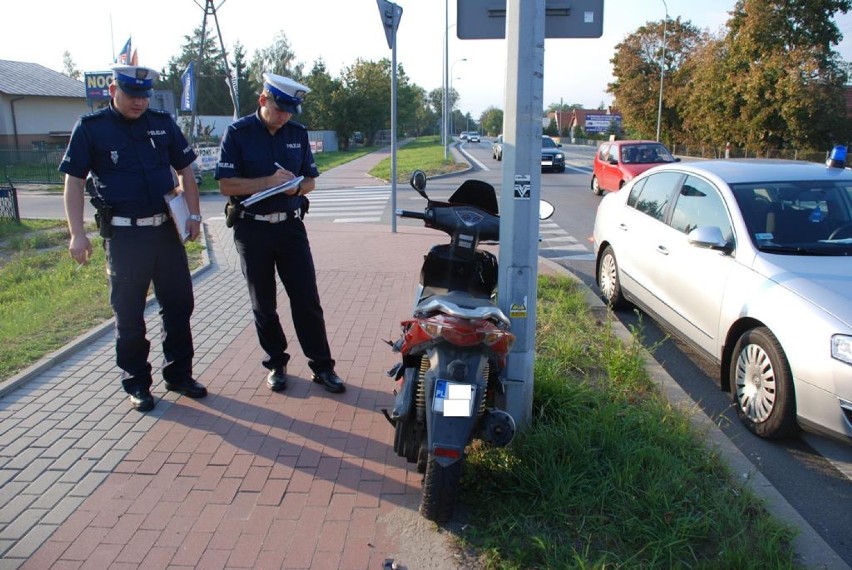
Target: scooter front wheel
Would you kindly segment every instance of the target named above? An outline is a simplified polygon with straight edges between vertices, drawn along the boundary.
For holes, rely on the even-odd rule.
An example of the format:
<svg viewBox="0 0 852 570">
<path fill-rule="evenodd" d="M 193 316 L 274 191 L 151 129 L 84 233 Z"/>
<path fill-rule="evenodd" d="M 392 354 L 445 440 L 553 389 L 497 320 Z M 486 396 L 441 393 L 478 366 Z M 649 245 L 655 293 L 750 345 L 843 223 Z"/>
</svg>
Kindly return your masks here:
<svg viewBox="0 0 852 570">
<path fill-rule="evenodd" d="M 451 518 L 456 504 L 459 492 L 464 459 L 463 458 L 447 466 L 440 465 L 431 455 L 427 462 L 423 485 L 420 512 L 423 517 L 434 522 L 445 522 Z"/>
</svg>

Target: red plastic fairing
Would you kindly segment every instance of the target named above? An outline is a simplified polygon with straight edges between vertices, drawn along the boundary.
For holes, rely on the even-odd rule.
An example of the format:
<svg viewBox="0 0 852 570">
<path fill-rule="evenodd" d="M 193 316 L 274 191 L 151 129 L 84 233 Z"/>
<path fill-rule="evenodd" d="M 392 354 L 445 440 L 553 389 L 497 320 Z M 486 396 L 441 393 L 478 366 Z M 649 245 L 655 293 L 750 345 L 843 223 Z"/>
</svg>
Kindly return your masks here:
<svg viewBox="0 0 852 570">
<path fill-rule="evenodd" d="M 402 325 L 404 342 L 402 348 L 402 353 L 407 354 L 420 345 L 442 339 L 456 346 L 468 347 L 483 344 L 487 346 L 498 355 L 503 355 L 508 353 L 515 339 L 513 334 L 488 320 L 474 320 L 442 314 L 437 314 L 429 317 L 403 321 Z"/>
</svg>

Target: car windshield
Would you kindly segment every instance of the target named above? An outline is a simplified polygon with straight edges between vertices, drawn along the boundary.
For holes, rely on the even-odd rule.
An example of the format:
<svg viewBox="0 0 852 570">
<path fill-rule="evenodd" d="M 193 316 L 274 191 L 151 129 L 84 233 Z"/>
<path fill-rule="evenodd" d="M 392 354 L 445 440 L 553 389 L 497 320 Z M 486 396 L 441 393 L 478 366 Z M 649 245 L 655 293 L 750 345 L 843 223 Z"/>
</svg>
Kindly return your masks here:
<svg viewBox="0 0 852 570">
<path fill-rule="evenodd" d="M 649 143 L 645 144 L 633 144 L 621 146 L 621 162 L 628 164 L 641 164 L 664 163 L 670 163 L 675 161 L 675 159 L 664 145 L 657 143 Z"/>
<path fill-rule="evenodd" d="M 808 255 L 852 255 L 852 184 L 848 181 L 791 181 L 735 184 L 731 186 L 752 240 L 760 250 L 773 253 Z"/>
<path fill-rule="evenodd" d="M 542 148 L 558 148 L 557 145 L 551 138 L 547 137 L 543 137 L 542 140 Z"/>
</svg>

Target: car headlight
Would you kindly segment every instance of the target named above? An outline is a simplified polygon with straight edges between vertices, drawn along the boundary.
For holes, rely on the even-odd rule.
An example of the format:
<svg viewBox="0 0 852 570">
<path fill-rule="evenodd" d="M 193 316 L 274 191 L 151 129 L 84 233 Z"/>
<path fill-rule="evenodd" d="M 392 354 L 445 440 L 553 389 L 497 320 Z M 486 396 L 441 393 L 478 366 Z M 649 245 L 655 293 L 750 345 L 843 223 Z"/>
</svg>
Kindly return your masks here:
<svg viewBox="0 0 852 570">
<path fill-rule="evenodd" d="M 848 364 L 852 364 L 852 336 L 842 335 L 833 335 L 831 341 L 831 353 L 832 357 Z"/>
<path fill-rule="evenodd" d="M 564 158 L 563 154 L 559 153 L 558 152 L 555 156 L 556 159 L 562 159 Z"/>
</svg>

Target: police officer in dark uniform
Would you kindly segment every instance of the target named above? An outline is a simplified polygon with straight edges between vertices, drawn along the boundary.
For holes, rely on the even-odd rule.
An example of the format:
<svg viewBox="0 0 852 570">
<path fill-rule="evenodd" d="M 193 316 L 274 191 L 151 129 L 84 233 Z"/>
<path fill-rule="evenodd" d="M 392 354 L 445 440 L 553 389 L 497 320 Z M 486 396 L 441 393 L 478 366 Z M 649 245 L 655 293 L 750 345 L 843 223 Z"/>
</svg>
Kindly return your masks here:
<svg viewBox="0 0 852 570">
<path fill-rule="evenodd" d="M 206 388 L 192 378 L 193 343 L 189 320 L 194 308 L 194 297 L 186 252 L 164 196 L 175 189 L 171 168 L 176 170 L 190 214 L 184 229 L 192 241 L 199 236 L 201 219 L 198 189 L 190 166 L 197 156 L 168 112 L 149 110 L 148 105 L 158 73 L 150 68 L 134 66 L 114 66 L 109 106 L 97 112 L 83 116 L 76 124 L 59 170 L 65 174 L 64 201 L 71 236 L 69 250 L 74 260 L 82 264 L 87 263 L 93 251 L 84 227 L 84 193 L 87 175 L 93 174 L 93 203 L 96 207 L 100 232 L 104 239 L 110 288 L 110 302 L 116 318 L 116 363 L 122 371 L 122 384 L 130 399 L 131 407 L 142 412 L 151 410 L 155 404 L 150 391 L 152 380 L 144 315 L 147 293 L 152 282 L 162 318 L 164 363 L 162 371 L 166 389 L 194 398 L 206 396 Z"/>
<path fill-rule="evenodd" d="M 309 202 L 304 195 L 313 190 L 319 173 L 310 148 L 306 127 L 289 119 L 300 111 L 302 99 L 310 91 L 307 87 L 280 75 L 266 73 L 257 111 L 234 122 L 223 136 L 215 177 L 219 182 L 221 194 L 229 197 L 228 220 L 233 225 L 236 248 L 240 256 L 243 274 L 246 278 L 260 344 L 266 354 L 263 364 L 268 370 L 267 386 L 275 392 L 285 389 L 288 360 L 287 343 L 277 312 L 276 271 L 289 297 L 292 317 L 297 336 L 313 372 L 312 379 L 331 392 L 344 392 L 344 381 L 336 374 L 328 343 L 323 313 L 316 284 L 316 275 L 303 218 Z M 247 207 L 241 203 L 251 195 L 294 179 L 299 176 L 305 177 L 298 187 L 263 199 Z"/>
</svg>

